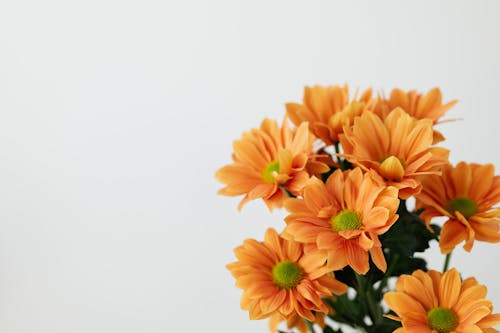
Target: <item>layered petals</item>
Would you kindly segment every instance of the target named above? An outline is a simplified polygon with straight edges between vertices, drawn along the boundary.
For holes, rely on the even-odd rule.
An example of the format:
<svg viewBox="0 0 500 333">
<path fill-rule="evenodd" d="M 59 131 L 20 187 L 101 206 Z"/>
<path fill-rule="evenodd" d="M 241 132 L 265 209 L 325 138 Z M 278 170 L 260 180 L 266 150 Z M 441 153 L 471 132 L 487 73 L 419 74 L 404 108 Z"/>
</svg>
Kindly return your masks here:
<svg viewBox="0 0 500 333">
<path fill-rule="evenodd" d="M 400 108 L 396 108 L 384 118 L 379 117 L 373 112 L 365 112 L 354 120 L 353 126 L 345 126 L 344 134 L 340 135 L 340 141 L 344 150 L 344 154 L 340 154 L 355 165 L 360 167 L 364 170 L 372 170 L 378 173 L 388 185 L 398 188 L 400 198 L 405 199 L 420 192 L 422 187 L 418 176 L 430 174 L 439 175 L 441 166 L 447 163 L 448 151 L 442 148 L 432 147 L 433 139 L 432 122 L 429 118 L 421 120 L 414 118 Z"/>
<path fill-rule="evenodd" d="M 304 318 L 312 322 L 317 322 L 322 319 L 316 315 L 329 313 L 330 309 L 322 299 L 345 293 L 348 287 L 335 279 L 333 273 L 325 265 L 321 257 L 314 253 L 305 253 L 304 249 L 302 244 L 284 239 L 278 235 L 274 229 L 268 229 L 263 242 L 258 242 L 252 239 L 248 239 L 240 246 L 234 250 L 238 261 L 226 265 L 236 279 L 236 286 L 243 289 L 241 304 L 242 309 L 248 310 L 251 319 L 258 319 L 271 318 L 270 326 L 272 330 L 280 322 L 284 320 L 290 326 L 302 327 L 300 323 Z"/>
<path fill-rule="evenodd" d="M 312 153 L 313 143 L 315 139 L 309 132 L 307 123 L 302 124 L 297 128 L 293 130 L 288 126 L 288 120 L 285 118 L 281 127 L 273 120 L 265 119 L 259 128 L 244 133 L 241 139 L 234 142 L 233 163 L 220 168 L 216 173 L 216 178 L 226 186 L 219 191 L 220 195 L 235 196 L 245 195 L 239 205 L 239 209 L 250 200 L 262 199 L 270 209 L 282 207 L 284 201 L 287 197 L 287 192 L 296 195 L 301 191 L 311 174 L 319 174 L 329 170 L 325 156 Z"/>
<path fill-rule="evenodd" d="M 442 103 L 442 94 L 439 88 L 435 87 L 425 94 L 420 93 L 414 90 L 406 91 L 397 88 L 392 90 L 388 98 L 379 98 L 379 101 L 374 111 L 384 119 L 394 108 L 400 108 L 413 117 L 419 119 L 428 119 L 432 120 L 433 124 L 437 124 L 442 116 L 457 103 L 456 99 L 446 103 Z M 433 138 L 433 142 L 437 143 L 444 140 L 443 135 L 434 129 Z"/>
<path fill-rule="evenodd" d="M 456 268 L 443 273 L 432 270 L 426 273 L 420 270 L 415 271 L 412 275 L 401 275 L 396 283 L 396 292 L 389 292 L 384 295 L 384 300 L 391 310 L 395 312 L 397 316 L 387 315 L 388 318 L 400 321 L 403 326 L 396 331 L 401 333 L 416 332 L 462 333 L 475 332 L 494 332 L 494 326 L 500 323 L 500 314 L 492 314 L 493 308 L 490 301 L 486 300 L 486 287 L 479 285 L 473 277 L 462 281 Z"/>
<path fill-rule="evenodd" d="M 313 177 L 303 191 L 303 198 L 288 199 L 284 205 L 290 214 L 285 219 L 287 225 L 283 233 L 283 237 L 303 243 L 322 254 L 327 262 L 327 266 L 334 271 L 349 265 L 360 274 L 365 274 L 369 269 L 369 254 L 378 268 L 385 272 L 386 263 L 378 236 L 386 232 L 395 222 L 398 216 L 396 213 L 399 203 L 397 188 L 386 186 L 380 177 L 374 173 L 363 173 L 360 168 L 348 171 L 336 170 L 325 183 L 318 179 Z"/>
<path fill-rule="evenodd" d="M 424 209 L 422 216 L 428 226 L 434 217 L 442 216 L 448 218 L 442 229 L 440 240 L 440 246 L 442 253 L 450 253 L 459 244 L 464 242 L 464 249 L 470 252 L 475 240 L 495 243 L 500 242 L 500 209 L 496 208 L 500 200 L 500 176 L 494 176 L 494 165 L 469 164 L 461 161 L 456 166 L 446 165 L 443 169 L 441 176 L 427 176 L 422 179 L 423 189 L 417 197 L 417 207 Z"/>
<path fill-rule="evenodd" d="M 306 87 L 304 91 L 304 95 L 302 104 L 296 103 L 288 103 L 286 106 L 288 116 L 294 124 L 298 126 L 304 122 L 308 122 L 311 132 L 325 143 L 329 145 L 339 141 L 338 137 L 343 131 L 343 127 L 347 125 L 351 125 L 354 118 L 366 111 L 374 108 L 378 101 L 372 97 L 372 90 L 368 89 L 362 93 L 359 99 L 355 96 L 352 100 L 349 95 L 349 90 L 347 85 L 341 86 L 330 86 L 326 87 L 317 85 L 312 87 Z"/>
</svg>

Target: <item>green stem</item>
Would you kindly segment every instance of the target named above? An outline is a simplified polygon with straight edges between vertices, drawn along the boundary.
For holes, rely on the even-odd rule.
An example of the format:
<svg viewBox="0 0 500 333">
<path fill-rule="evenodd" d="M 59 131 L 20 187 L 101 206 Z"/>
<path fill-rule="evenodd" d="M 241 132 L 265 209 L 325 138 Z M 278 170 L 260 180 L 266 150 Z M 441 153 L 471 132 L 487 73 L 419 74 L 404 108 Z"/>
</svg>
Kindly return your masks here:
<svg viewBox="0 0 500 333">
<path fill-rule="evenodd" d="M 444 269 L 443 267 L 443 272 L 446 272 L 448 269 L 452 253 L 451 252 L 447 254 L 445 258 Z"/>
<path fill-rule="evenodd" d="M 309 320 L 305 319 L 304 320 L 306 324 L 306 325 L 311 333 L 315 333 L 315 331 L 313 325 Z"/>
<path fill-rule="evenodd" d="M 382 311 L 378 302 L 374 299 L 373 294 L 374 294 L 373 289 L 371 291 L 367 292 L 367 300 L 369 312 L 372 319 L 372 324 L 373 326 L 377 326 L 383 318 L 382 317 Z"/>
<path fill-rule="evenodd" d="M 354 272 L 356 280 L 357 286 L 356 290 L 359 292 L 361 291 L 365 291 L 362 288 L 364 284 L 363 281 L 363 277 L 359 274 L 356 272 Z"/>
<path fill-rule="evenodd" d="M 378 292 L 380 296 L 383 292 L 383 290 L 387 285 L 388 280 L 391 276 L 392 272 L 394 269 L 399 259 L 399 254 L 397 253 L 395 253 L 385 274 L 379 286 L 378 291 Z"/>
<path fill-rule="evenodd" d="M 380 321 L 381 314 L 377 307 L 377 302 L 374 298 L 373 285 L 367 281 L 365 276 L 362 276 L 357 273 L 355 273 L 356 280 L 357 286 L 356 290 L 358 294 L 359 300 L 365 304 L 368 315 L 372 321 L 372 325 L 374 325 Z M 367 289 L 367 286 L 372 289 L 370 290 Z"/>
<path fill-rule="evenodd" d="M 291 198 L 295 198 L 297 197 L 290 192 L 288 190 L 284 185 L 280 185 L 281 190 L 289 197 Z"/>
</svg>

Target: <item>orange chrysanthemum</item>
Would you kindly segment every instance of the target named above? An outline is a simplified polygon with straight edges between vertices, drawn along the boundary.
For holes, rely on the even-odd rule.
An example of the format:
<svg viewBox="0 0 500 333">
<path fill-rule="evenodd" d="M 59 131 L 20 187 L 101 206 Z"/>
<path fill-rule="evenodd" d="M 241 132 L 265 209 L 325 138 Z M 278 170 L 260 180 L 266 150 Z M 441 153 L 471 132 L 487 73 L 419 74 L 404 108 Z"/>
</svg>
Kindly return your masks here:
<svg viewBox="0 0 500 333">
<path fill-rule="evenodd" d="M 420 270 L 415 271 L 412 275 L 401 275 L 396 284 L 396 292 L 385 293 L 384 300 L 397 316 L 390 315 L 386 317 L 402 322 L 402 327 L 394 331 L 394 333 L 487 333 L 499 332 L 492 327 L 500 322 L 500 314 L 492 314 L 493 308 L 491 302 L 485 299 L 487 292 L 486 286 L 480 285 L 473 277 L 462 281 L 456 269 L 452 269 L 443 274 L 433 270 L 426 273 Z"/>
<path fill-rule="evenodd" d="M 307 123 L 302 124 L 295 131 L 289 128 L 287 119 L 285 117 L 281 129 L 274 120 L 265 119 L 259 129 L 254 129 L 243 134 L 242 138 L 233 143 L 234 150 L 233 157 L 234 163 L 227 165 L 218 170 L 216 174 L 217 179 L 227 185 L 218 192 L 223 195 L 232 196 L 245 195 L 239 205 L 239 209 L 250 200 L 262 198 L 269 208 L 281 207 L 287 195 L 281 187 L 294 195 L 298 194 L 309 178 L 308 170 L 312 173 L 321 173 L 330 170 L 327 165 L 314 159 L 312 152 L 314 137 L 308 132 Z"/>
<path fill-rule="evenodd" d="M 392 90 L 389 99 L 380 99 L 380 104 L 377 110 L 384 118 L 395 108 L 399 107 L 412 116 L 418 119 L 431 119 L 434 124 L 451 108 L 457 103 L 456 99 L 445 104 L 442 103 L 442 93 L 438 87 L 432 89 L 426 94 L 421 94 L 414 90 L 408 91 L 407 92 L 397 88 Z"/>
<path fill-rule="evenodd" d="M 440 89 L 436 87 L 432 89 L 426 94 L 421 94 L 414 90 L 408 91 L 404 91 L 397 88 L 392 90 L 389 99 L 380 98 L 377 107 L 374 111 L 384 119 L 390 112 L 392 110 L 398 107 L 402 108 L 402 109 L 413 117 L 419 119 L 431 119 L 433 124 L 437 124 L 440 118 L 451 108 L 457 103 L 456 99 L 445 104 L 442 103 L 442 95 Z M 444 140 L 443 135 L 434 129 L 434 144 Z"/>
<path fill-rule="evenodd" d="M 239 261 L 226 265 L 236 279 L 236 286 L 244 290 L 241 301 L 241 308 L 249 311 L 250 319 L 261 319 L 276 316 L 281 319 L 292 320 L 298 315 L 311 321 L 315 321 L 314 312 L 329 313 L 329 307 L 323 302 L 323 298 L 345 293 L 348 287 L 335 279 L 330 270 L 318 260 L 317 255 L 313 253 L 304 253 L 302 244 L 283 239 L 271 228 L 266 231 L 264 242 L 258 242 L 252 239 L 248 239 L 240 246 L 235 249 L 235 254 Z"/>
<path fill-rule="evenodd" d="M 341 269 L 348 265 L 361 274 L 365 274 L 369 269 L 368 251 L 373 261 L 380 270 L 386 271 L 386 263 L 378 236 L 386 232 L 398 218 L 396 214 L 399 203 L 397 188 L 385 186 L 382 180 L 377 180 L 378 176 L 372 173 L 363 174 L 360 168 L 347 171 L 336 170 L 325 183 L 314 177 L 303 190 L 303 199 L 290 199 L 286 201 L 285 206 L 290 213 L 285 220 L 287 225 L 283 233 L 284 237 L 303 243 L 308 244 L 308 248 L 316 248 L 322 252 L 329 268 L 333 270 Z"/>
<path fill-rule="evenodd" d="M 432 217 L 443 216 L 448 218 L 442 229 L 440 237 L 440 248 L 443 253 L 449 253 L 460 243 L 465 240 L 464 250 L 470 251 L 475 240 L 495 243 L 500 241 L 500 209 L 495 207 L 500 201 L 500 176 L 494 176 L 494 168 L 492 164 L 483 165 L 461 162 L 455 167 L 448 165 L 443 168 L 442 176 L 428 176 L 423 179 L 423 190 L 417 197 L 417 207 L 425 209 L 421 215 L 429 226 Z"/>
<path fill-rule="evenodd" d="M 354 126 L 345 128 L 344 134 L 340 136 L 340 141 L 344 150 L 343 156 L 356 165 L 366 170 L 374 170 L 385 179 L 387 184 L 399 188 L 399 197 L 405 199 L 420 192 L 421 184 L 416 176 L 427 174 L 439 174 L 439 167 L 447 163 L 448 150 L 436 147 L 431 147 L 433 140 L 432 120 L 428 119 L 419 120 L 410 116 L 400 108 L 396 108 L 383 120 L 372 112 L 366 112 L 354 120 Z"/>
<path fill-rule="evenodd" d="M 298 126 L 303 122 L 308 122 L 312 133 L 329 145 L 339 141 L 338 135 L 343 132 L 343 127 L 352 124 L 352 120 L 366 110 L 374 108 L 377 103 L 376 99 L 372 99 L 372 90 L 368 89 L 362 94 L 360 98 L 350 101 L 348 87 L 347 85 L 342 86 L 331 86 L 325 87 L 317 85 L 313 87 L 305 87 L 303 100 L 303 104 L 293 103 L 286 104 L 287 114 L 293 123 Z"/>
</svg>

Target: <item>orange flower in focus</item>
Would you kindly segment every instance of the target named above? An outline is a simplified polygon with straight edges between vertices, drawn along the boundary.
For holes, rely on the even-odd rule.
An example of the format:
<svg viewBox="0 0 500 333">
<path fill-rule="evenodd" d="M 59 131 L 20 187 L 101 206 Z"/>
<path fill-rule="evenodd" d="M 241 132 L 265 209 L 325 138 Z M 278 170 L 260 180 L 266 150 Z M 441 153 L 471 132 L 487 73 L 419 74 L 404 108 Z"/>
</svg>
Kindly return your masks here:
<svg viewBox="0 0 500 333">
<path fill-rule="evenodd" d="M 500 223 L 500 209 L 494 207 L 500 202 L 500 176 L 495 176 L 493 165 L 468 164 L 460 161 L 456 167 L 448 165 L 443 168 L 442 176 L 428 176 L 423 178 L 423 190 L 417 197 L 417 208 L 425 208 L 421 216 L 429 226 L 432 217 L 443 216 L 448 218 L 442 229 L 440 237 L 440 246 L 442 253 L 446 254 L 452 252 L 455 246 L 465 240 L 464 250 L 471 251 L 474 240 L 496 243 L 500 241 L 499 227 Z"/>
<path fill-rule="evenodd" d="M 225 166 L 217 171 L 216 178 L 227 186 L 220 190 L 219 194 L 230 196 L 245 195 L 237 209 L 241 209 L 244 204 L 250 200 L 262 198 L 269 208 L 281 207 L 287 194 L 279 187 L 283 187 L 292 194 L 297 195 L 309 178 L 308 170 L 314 173 L 321 173 L 330 170 L 327 165 L 319 161 L 313 160 L 315 156 L 311 154 L 314 137 L 309 133 L 306 122 L 294 130 L 290 129 L 286 117 L 281 128 L 274 120 L 265 119 L 259 129 L 254 129 L 243 134 L 242 138 L 233 143 L 233 163 Z"/>
<path fill-rule="evenodd" d="M 414 90 L 408 91 L 407 92 L 397 88 L 392 90 L 389 99 L 380 99 L 376 109 L 374 111 L 382 117 L 380 118 L 385 118 L 392 110 L 398 107 L 402 108 L 405 112 L 418 119 L 431 119 L 433 124 L 437 124 L 439 119 L 451 108 L 457 103 L 456 99 L 445 104 L 442 103 L 442 95 L 440 89 L 436 87 L 431 90 L 426 94 L 421 94 Z M 434 144 L 444 140 L 443 136 L 439 131 L 434 131 Z"/>
<path fill-rule="evenodd" d="M 301 244 L 281 238 L 271 227 L 266 231 L 264 242 L 258 242 L 252 239 L 248 239 L 240 246 L 235 249 L 235 254 L 239 261 L 226 265 L 236 279 L 236 286 L 244 290 L 241 301 L 241 308 L 249 311 L 250 319 L 262 319 L 268 317 L 276 319 L 293 321 L 298 315 L 311 321 L 315 321 L 315 312 L 328 313 L 330 309 L 322 300 L 324 298 L 345 293 L 348 287 L 335 279 L 333 275 L 315 254 L 305 254 Z"/>
<path fill-rule="evenodd" d="M 281 322 L 286 321 L 286 326 L 288 330 L 292 330 L 294 328 L 298 329 L 302 333 L 308 333 L 309 330 L 303 318 L 298 315 L 294 315 L 288 319 L 283 318 L 280 314 L 276 313 L 270 317 L 269 326 L 270 331 L 274 333 L 278 331 L 278 326 Z M 322 328 L 326 327 L 325 326 L 325 314 L 316 311 L 315 315 L 315 319 L 312 323 L 316 324 Z"/>
<path fill-rule="evenodd" d="M 352 120 L 366 110 L 374 108 L 377 104 L 377 100 L 372 98 L 372 90 L 368 89 L 362 94 L 360 98 L 350 101 L 348 87 L 347 85 L 342 86 L 330 86 L 326 87 L 318 85 L 312 87 L 305 87 L 303 100 L 303 104 L 293 103 L 286 104 L 287 114 L 293 123 L 298 126 L 303 122 L 308 122 L 310 127 L 311 132 L 327 144 L 330 145 L 339 141 L 338 135 L 342 133 L 344 126 L 352 124 Z"/>
<path fill-rule="evenodd" d="M 419 120 L 410 116 L 402 108 L 396 108 L 383 120 L 372 112 L 366 112 L 354 120 L 354 126 L 345 128 L 344 134 L 340 136 L 340 141 L 344 150 L 343 156 L 355 165 L 367 170 L 374 170 L 385 179 L 386 183 L 399 189 L 399 198 L 406 199 L 420 192 L 422 186 L 416 176 L 428 174 L 439 174 L 440 167 L 447 163 L 448 152 L 445 148 L 431 147 L 433 140 L 432 120 L 428 119 Z"/>
<path fill-rule="evenodd" d="M 493 308 L 491 302 L 485 299 L 487 292 L 486 286 L 480 285 L 473 277 L 462 281 L 456 269 L 452 269 L 443 274 L 432 269 L 426 273 L 420 270 L 415 271 L 412 275 L 401 275 L 396 284 L 396 292 L 389 292 L 385 294 L 384 299 L 387 304 L 398 316 L 387 315 L 387 317 L 401 322 L 403 326 L 393 332 L 398 333 L 464 333 L 499 332 L 492 327 L 500 322 L 500 314 L 492 314 Z"/>
<path fill-rule="evenodd" d="M 375 180 L 379 176 L 367 173 L 363 174 L 360 168 L 348 171 L 336 170 L 328 179 L 326 184 L 316 178 L 312 178 L 308 185 L 303 189 L 303 199 L 288 199 L 285 203 L 285 207 L 290 213 L 285 220 L 287 225 L 283 233 L 283 237 L 307 244 L 307 248 L 319 249 L 327 262 L 327 266 L 332 270 L 339 270 L 348 265 L 361 274 L 365 274 L 369 269 L 369 262 L 368 253 L 370 253 L 372 260 L 379 269 L 385 272 L 387 265 L 381 247 L 378 235 L 385 233 L 394 223 L 398 217 L 396 213 L 399 203 L 397 188 L 387 186 L 380 180 Z"/>
</svg>

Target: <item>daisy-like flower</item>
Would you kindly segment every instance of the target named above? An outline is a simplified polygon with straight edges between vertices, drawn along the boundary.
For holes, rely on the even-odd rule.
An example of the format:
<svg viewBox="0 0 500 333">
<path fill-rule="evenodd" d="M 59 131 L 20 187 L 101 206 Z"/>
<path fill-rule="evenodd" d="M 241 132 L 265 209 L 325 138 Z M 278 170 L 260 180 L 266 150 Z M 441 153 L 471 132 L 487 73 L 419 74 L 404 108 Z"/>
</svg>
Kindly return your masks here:
<svg viewBox="0 0 500 333">
<path fill-rule="evenodd" d="M 355 119 L 353 127 L 344 127 L 344 134 L 340 136 L 340 141 L 344 150 L 343 156 L 355 165 L 365 170 L 374 170 L 385 179 L 386 183 L 399 189 L 399 197 L 405 199 L 420 192 L 422 185 L 417 176 L 428 174 L 440 174 L 440 167 L 448 162 L 448 150 L 437 147 L 431 147 L 433 140 L 432 120 L 428 119 L 419 120 L 412 117 L 401 108 L 397 108 L 390 113 L 383 120 L 373 112 L 366 112 Z"/>
<path fill-rule="evenodd" d="M 316 320 L 314 312 L 328 313 L 330 309 L 322 299 L 333 294 L 339 295 L 345 293 L 348 287 L 344 284 L 336 280 L 331 272 L 314 253 L 304 253 L 302 244 L 283 239 L 271 228 L 266 231 L 264 242 L 258 242 L 252 239 L 248 239 L 240 246 L 235 249 L 235 254 L 239 261 L 226 265 L 236 279 L 236 286 L 244 290 L 241 301 L 241 308 L 249 311 L 250 319 L 262 319 L 270 317 L 293 321 L 297 315 L 312 322 Z"/>
<path fill-rule="evenodd" d="M 377 175 L 372 173 L 363 173 L 359 167 L 343 172 L 338 169 L 331 175 L 325 183 L 314 177 L 303 190 L 303 199 L 290 199 L 286 201 L 285 208 L 291 213 L 285 219 L 287 225 L 283 233 L 283 237 L 307 244 L 307 249 L 319 250 L 331 270 L 339 270 L 348 265 L 361 274 L 366 274 L 369 269 L 369 258 L 368 253 L 370 253 L 372 260 L 379 269 L 385 272 L 387 266 L 378 236 L 386 232 L 394 223 L 398 217 L 396 213 L 399 203 L 397 188 L 387 187 Z"/>
<path fill-rule="evenodd" d="M 374 111 L 384 119 L 390 112 L 392 110 L 398 107 L 402 108 L 402 109 L 413 117 L 419 119 L 431 119 L 433 124 L 437 124 L 440 118 L 451 108 L 458 102 L 453 100 L 445 104 L 442 103 L 442 95 L 440 89 L 436 87 L 432 89 L 426 94 L 421 94 L 414 90 L 408 91 L 404 91 L 397 88 L 392 90 L 389 99 L 380 98 L 377 107 Z M 434 129 L 434 144 L 444 140 L 443 135 Z"/>
<path fill-rule="evenodd" d="M 387 317 L 401 322 L 402 326 L 393 333 L 487 333 L 499 332 L 492 327 L 500 322 L 500 314 L 492 314 L 493 307 L 490 301 L 486 300 L 487 290 L 485 286 L 481 285 L 473 278 L 469 278 L 462 281 L 456 269 L 452 269 L 443 274 L 433 270 L 426 273 L 420 270 L 415 271 L 412 275 L 401 275 L 396 284 L 396 291 L 386 293 L 384 299 L 387 304 L 398 316 L 387 315 Z"/>
<path fill-rule="evenodd" d="M 380 100 L 380 108 L 376 108 L 384 117 L 387 116 L 390 111 L 397 107 L 401 107 L 405 112 L 418 119 L 431 119 L 435 123 L 451 108 L 458 102 L 453 100 L 445 104 L 442 103 L 442 93 L 438 87 L 432 89 L 426 94 L 421 94 L 414 90 L 408 91 L 404 91 L 397 88 L 392 90 L 389 98 Z"/>
<path fill-rule="evenodd" d="M 417 197 L 417 208 L 425 208 L 421 216 L 429 226 L 432 217 L 443 216 L 448 218 L 441 231 L 440 238 L 440 248 L 443 254 L 450 253 L 460 242 L 465 241 L 464 250 L 471 251 L 474 240 L 496 243 L 500 241 L 500 209 L 496 207 L 500 200 L 500 176 L 495 176 L 493 165 L 468 164 L 460 161 L 455 167 L 447 165 L 443 168 L 442 176 L 428 176 L 423 178 L 423 190 Z"/>
<path fill-rule="evenodd" d="M 338 142 L 338 135 L 343 132 L 343 127 L 352 124 L 352 120 L 366 110 L 374 108 L 377 104 L 377 100 L 372 98 L 372 90 L 368 89 L 361 95 L 359 99 L 355 97 L 351 102 L 349 94 L 348 86 L 330 86 L 326 87 L 318 85 L 312 87 L 305 87 L 303 100 L 303 104 L 293 103 L 286 104 L 287 114 L 293 123 L 298 126 L 303 122 L 308 122 L 310 127 L 311 132 L 328 145 Z"/>
<path fill-rule="evenodd" d="M 295 131 L 289 128 L 287 119 L 285 117 L 281 129 L 275 120 L 265 119 L 259 128 L 244 133 L 241 139 L 234 142 L 233 163 L 225 166 L 217 171 L 216 178 L 227 186 L 220 190 L 219 194 L 230 196 L 245 195 L 238 207 L 239 209 L 250 200 L 262 198 L 270 210 L 281 207 L 287 195 L 282 188 L 294 195 L 298 194 L 309 178 L 309 173 L 321 173 L 330 170 L 327 165 L 317 160 L 312 152 L 313 143 L 315 139 L 309 132 L 307 123 L 301 124 Z"/>
</svg>

